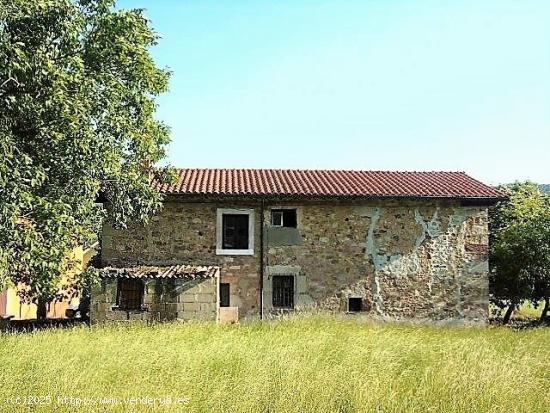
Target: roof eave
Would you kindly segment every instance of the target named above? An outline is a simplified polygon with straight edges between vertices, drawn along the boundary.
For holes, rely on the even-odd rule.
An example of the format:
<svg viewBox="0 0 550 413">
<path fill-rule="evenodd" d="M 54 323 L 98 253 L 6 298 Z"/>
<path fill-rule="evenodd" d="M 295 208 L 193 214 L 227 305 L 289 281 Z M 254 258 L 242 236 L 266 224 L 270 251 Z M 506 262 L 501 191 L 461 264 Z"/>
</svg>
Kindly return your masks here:
<svg viewBox="0 0 550 413">
<path fill-rule="evenodd" d="M 297 200 L 320 201 L 361 201 L 384 200 L 400 200 L 423 201 L 429 200 L 436 201 L 452 201 L 466 203 L 475 203 L 479 205 L 493 205 L 508 198 L 501 196 L 458 196 L 444 195 L 440 196 L 426 195 L 363 195 L 346 194 L 338 195 L 320 195 L 298 194 L 252 194 L 196 193 L 163 193 L 165 200 L 176 201 L 229 201 L 290 201 Z"/>
</svg>

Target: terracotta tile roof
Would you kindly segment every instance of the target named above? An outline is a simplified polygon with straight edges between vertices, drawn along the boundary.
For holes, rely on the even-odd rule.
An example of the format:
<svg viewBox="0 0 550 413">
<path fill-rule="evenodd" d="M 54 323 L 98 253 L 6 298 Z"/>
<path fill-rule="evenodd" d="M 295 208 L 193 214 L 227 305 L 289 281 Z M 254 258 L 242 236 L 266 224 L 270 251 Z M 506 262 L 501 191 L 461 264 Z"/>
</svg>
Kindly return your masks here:
<svg viewBox="0 0 550 413">
<path fill-rule="evenodd" d="M 288 196 L 311 197 L 406 197 L 467 198 L 500 199 L 504 196 L 501 192 L 470 177 L 463 172 L 404 172 L 337 170 L 287 170 L 265 169 L 179 169 L 177 182 L 171 185 L 156 185 L 163 193 L 177 195 L 221 195 L 244 196 Z"/>
<path fill-rule="evenodd" d="M 100 276 L 103 278 L 167 278 L 190 279 L 199 279 L 210 278 L 219 276 L 220 267 L 214 266 L 202 266 L 180 265 L 174 265 L 170 266 L 144 266 L 122 267 L 105 267 L 100 270 Z"/>
</svg>

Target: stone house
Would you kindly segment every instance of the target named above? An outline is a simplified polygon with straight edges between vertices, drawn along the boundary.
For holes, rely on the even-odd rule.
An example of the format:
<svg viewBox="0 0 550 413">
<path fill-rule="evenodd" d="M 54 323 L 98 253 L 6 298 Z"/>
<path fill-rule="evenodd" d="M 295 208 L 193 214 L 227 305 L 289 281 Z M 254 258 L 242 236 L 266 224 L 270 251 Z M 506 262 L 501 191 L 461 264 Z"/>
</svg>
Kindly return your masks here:
<svg viewBox="0 0 550 413">
<path fill-rule="evenodd" d="M 146 227 L 138 225 L 122 230 L 104 227 L 101 243 L 102 283 L 92 295 L 92 321 L 115 319 L 213 319 L 235 316 L 242 318 L 262 318 L 299 309 L 317 308 L 335 312 L 362 313 L 387 319 L 415 319 L 486 322 L 488 315 L 488 230 L 487 207 L 504 197 L 500 192 L 460 172 L 401 172 L 226 169 L 180 169 L 177 183 L 158 187 L 165 195 L 163 208 Z"/>
</svg>

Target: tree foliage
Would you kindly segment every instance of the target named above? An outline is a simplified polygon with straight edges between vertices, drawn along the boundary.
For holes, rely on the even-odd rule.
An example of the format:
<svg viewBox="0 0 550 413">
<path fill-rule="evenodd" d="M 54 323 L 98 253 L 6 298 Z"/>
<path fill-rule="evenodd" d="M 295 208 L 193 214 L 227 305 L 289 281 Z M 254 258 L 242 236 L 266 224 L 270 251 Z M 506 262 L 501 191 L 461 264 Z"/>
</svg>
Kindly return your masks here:
<svg viewBox="0 0 550 413">
<path fill-rule="evenodd" d="M 536 184 L 528 182 L 507 185 L 499 188 L 509 195 L 509 199 L 498 204 L 490 211 L 490 223 L 491 271 L 490 275 L 492 302 L 501 308 L 509 307 L 504 320 L 508 321 L 514 309 L 526 300 L 531 300 L 536 306 L 541 300 L 550 301 L 550 201 L 547 195 L 542 194 Z"/>
<path fill-rule="evenodd" d="M 103 219 L 120 228 L 135 220 L 144 221 L 160 207 L 160 193 L 149 183 L 153 173 L 163 180 L 165 170 L 152 167 L 164 157 L 169 134 L 166 126 L 154 118 L 156 96 L 167 90 L 169 73 L 157 67 L 148 50 L 158 40 L 142 10 L 115 10 L 113 2 L 108 0 L 0 0 L 0 188 L 0 281 L 26 284 L 25 299 L 53 298 L 61 276 L 72 264 L 68 257 L 75 246 L 86 244 L 92 239 Z M 110 206 L 104 211 L 94 205 L 100 193 Z"/>
</svg>

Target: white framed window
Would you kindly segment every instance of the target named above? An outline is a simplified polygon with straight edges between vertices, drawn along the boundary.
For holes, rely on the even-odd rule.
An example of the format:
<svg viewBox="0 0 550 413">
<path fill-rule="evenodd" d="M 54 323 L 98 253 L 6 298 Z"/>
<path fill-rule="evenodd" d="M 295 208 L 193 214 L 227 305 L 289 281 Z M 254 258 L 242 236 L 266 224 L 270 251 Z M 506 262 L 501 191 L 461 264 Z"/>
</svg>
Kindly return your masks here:
<svg viewBox="0 0 550 413">
<path fill-rule="evenodd" d="M 239 209 L 219 208 L 217 211 L 217 236 L 216 255 L 254 255 L 254 209 Z"/>
</svg>

